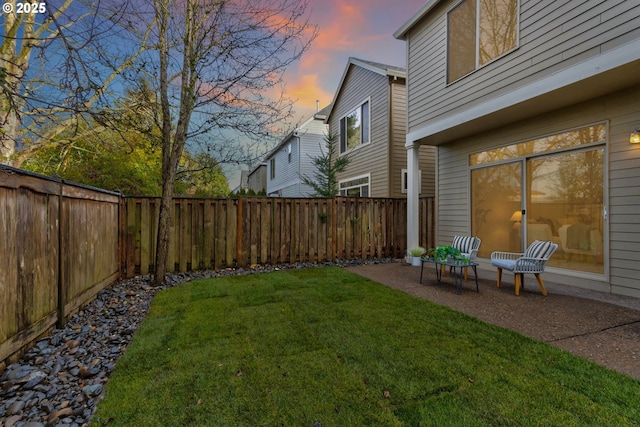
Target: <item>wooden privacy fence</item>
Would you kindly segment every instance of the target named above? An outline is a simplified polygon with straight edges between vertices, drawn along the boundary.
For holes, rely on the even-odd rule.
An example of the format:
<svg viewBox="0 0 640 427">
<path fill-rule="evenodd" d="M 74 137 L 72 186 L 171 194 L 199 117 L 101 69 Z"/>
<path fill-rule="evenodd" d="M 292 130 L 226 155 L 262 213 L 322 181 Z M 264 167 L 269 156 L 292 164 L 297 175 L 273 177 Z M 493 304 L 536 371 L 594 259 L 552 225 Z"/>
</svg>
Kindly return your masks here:
<svg viewBox="0 0 640 427">
<path fill-rule="evenodd" d="M 406 199 L 337 197 L 329 199 L 314 199 L 245 197 L 238 199 L 175 199 L 167 270 L 174 272 L 234 266 L 242 267 L 259 264 L 278 264 L 300 262 L 318 262 L 341 259 L 403 256 L 406 250 Z M 126 277 L 153 272 L 159 203 L 159 198 L 126 198 L 125 250 L 124 269 Z M 420 202 L 420 243 L 426 247 L 434 245 L 434 211 L 433 198 L 422 198 Z"/>
<path fill-rule="evenodd" d="M 98 291 L 112 283 L 120 277 L 118 230 L 120 203 L 120 195 L 42 177 L 17 169 L 1 166 L 0 171 L 0 362 L 17 352 L 92 299 Z"/>
<path fill-rule="evenodd" d="M 0 365 L 9 357 L 18 353 L 91 300 L 101 290 L 120 278 L 153 272 L 159 203 L 159 198 L 124 198 L 117 194 L 44 177 L 0 164 Z M 308 199 L 250 198 L 236 199 L 175 199 L 169 251 L 168 270 L 174 272 L 223 267 L 322 261 L 341 259 L 403 256 L 406 249 L 406 200 L 357 198 Z M 420 204 L 420 244 L 433 247 L 434 235 L 434 207 L 432 198 L 423 198 Z"/>
</svg>

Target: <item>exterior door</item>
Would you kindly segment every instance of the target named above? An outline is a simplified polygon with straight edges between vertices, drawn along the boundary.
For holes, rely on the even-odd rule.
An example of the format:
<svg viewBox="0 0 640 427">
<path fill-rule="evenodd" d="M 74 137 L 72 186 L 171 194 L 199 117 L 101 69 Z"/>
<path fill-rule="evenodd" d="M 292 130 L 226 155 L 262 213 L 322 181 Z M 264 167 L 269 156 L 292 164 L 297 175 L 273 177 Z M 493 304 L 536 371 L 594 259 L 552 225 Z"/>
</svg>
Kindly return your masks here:
<svg viewBox="0 0 640 427">
<path fill-rule="evenodd" d="M 558 249 L 549 262 L 549 266 L 590 273 L 605 274 L 604 256 L 605 214 L 604 168 L 605 145 L 596 145 L 566 151 L 521 156 L 518 160 L 475 168 L 471 170 L 471 233 L 478 236 L 483 240 L 478 256 L 488 259 L 493 251 L 523 252 L 533 240 L 549 240 L 559 245 Z"/>
</svg>

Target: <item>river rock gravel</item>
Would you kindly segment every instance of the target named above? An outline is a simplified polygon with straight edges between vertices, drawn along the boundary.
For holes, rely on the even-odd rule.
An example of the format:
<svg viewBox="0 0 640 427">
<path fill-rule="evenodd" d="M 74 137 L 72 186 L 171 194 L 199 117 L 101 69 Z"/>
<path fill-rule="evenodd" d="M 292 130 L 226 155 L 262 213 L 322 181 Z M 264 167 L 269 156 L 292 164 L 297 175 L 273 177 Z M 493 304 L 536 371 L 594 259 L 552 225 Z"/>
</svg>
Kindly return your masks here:
<svg viewBox="0 0 640 427">
<path fill-rule="evenodd" d="M 345 267 L 363 264 L 394 262 L 393 258 L 382 259 L 341 261 L 320 263 L 302 263 L 273 266 L 257 266 L 253 268 L 231 268 L 215 271 L 210 270 L 169 275 L 164 287 L 152 286 L 151 276 L 141 276 L 116 283 L 98 293 L 97 297 L 69 320 L 63 329 L 55 329 L 51 335 L 38 341 L 24 355 L 19 362 L 9 365 L 0 375 L 0 427 L 42 427 L 46 426 L 79 427 L 89 423 L 99 401 L 103 395 L 105 386 L 118 359 L 125 350 L 147 313 L 154 295 L 158 291 L 196 279 L 245 274 L 253 274 L 272 271 L 334 265 Z"/>
</svg>

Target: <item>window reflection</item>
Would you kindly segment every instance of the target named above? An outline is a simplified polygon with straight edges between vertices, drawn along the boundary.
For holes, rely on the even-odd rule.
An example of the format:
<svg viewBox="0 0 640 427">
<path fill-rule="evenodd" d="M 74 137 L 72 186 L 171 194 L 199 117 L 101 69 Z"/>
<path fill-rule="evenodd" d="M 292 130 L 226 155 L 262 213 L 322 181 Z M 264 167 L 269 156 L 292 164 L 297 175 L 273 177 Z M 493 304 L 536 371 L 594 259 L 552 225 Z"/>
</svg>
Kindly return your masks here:
<svg viewBox="0 0 640 427">
<path fill-rule="evenodd" d="M 447 14 L 447 49 L 447 81 L 452 82 L 516 48 L 518 44 L 518 29 L 519 13 L 518 0 L 463 0 Z"/>
<path fill-rule="evenodd" d="M 370 114 L 369 101 L 366 101 L 340 120 L 340 152 L 343 153 L 347 152 L 361 145 L 369 143 L 370 131 L 369 129 L 370 125 Z"/>
<path fill-rule="evenodd" d="M 465 0 L 449 13 L 448 18 L 448 81 L 453 81 L 469 73 L 475 69 L 476 63 L 476 3 L 472 0 Z"/>
<path fill-rule="evenodd" d="M 507 251 L 520 252 L 534 240 L 549 240 L 558 244 L 559 248 L 549 262 L 550 266 L 593 273 L 604 274 L 604 143 L 606 139 L 606 128 L 604 123 L 475 154 L 470 163 L 481 165 L 493 161 L 501 163 L 471 169 L 471 218 L 472 232 L 483 240 L 479 256 L 488 258 L 493 251 Z M 523 207 L 527 213 L 523 216 L 514 215 Z M 521 199 L 521 190 L 524 182 L 525 198 Z M 510 158 L 520 158 L 508 163 L 503 163 Z M 524 166 L 525 176 L 520 176 Z"/>
<path fill-rule="evenodd" d="M 475 153 L 470 156 L 470 165 L 476 165 L 525 156 L 534 154 L 550 152 L 582 145 L 596 143 L 604 141 L 606 136 L 606 129 L 605 124 L 596 125 L 566 132 L 506 146 L 478 153 Z"/>
<path fill-rule="evenodd" d="M 360 110 L 358 109 L 346 117 L 346 121 L 347 125 L 346 129 L 347 133 L 347 149 L 349 150 L 355 148 L 360 143 L 361 137 L 360 130 L 361 132 L 361 125 Z"/>
<path fill-rule="evenodd" d="M 534 240 L 552 240 L 560 246 L 548 265 L 597 273 L 604 273 L 603 250 L 603 199 L 604 195 L 603 180 L 604 148 L 594 150 L 560 155 L 548 158 L 527 161 L 527 173 L 531 182 L 527 196 L 528 213 L 527 224 L 527 238 L 528 244 Z"/>
<path fill-rule="evenodd" d="M 480 7 L 479 61 L 479 65 L 483 65 L 517 47 L 517 37 L 518 5 L 517 0 L 482 0 Z"/>
</svg>

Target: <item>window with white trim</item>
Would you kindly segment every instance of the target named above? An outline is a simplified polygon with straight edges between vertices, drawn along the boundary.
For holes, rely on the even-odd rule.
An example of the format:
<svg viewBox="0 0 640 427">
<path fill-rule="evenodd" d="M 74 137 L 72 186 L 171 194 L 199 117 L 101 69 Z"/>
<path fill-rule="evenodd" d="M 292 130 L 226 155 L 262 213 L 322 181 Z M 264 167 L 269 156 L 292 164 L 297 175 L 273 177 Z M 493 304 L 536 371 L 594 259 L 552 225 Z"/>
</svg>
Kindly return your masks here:
<svg viewBox="0 0 640 427">
<path fill-rule="evenodd" d="M 368 197 L 370 193 L 370 175 L 368 174 L 344 180 L 339 182 L 339 188 L 341 196 L 357 197 Z"/>
<path fill-rule="evenodd" d="M 367 100 L 340 120 L 340 154 L 345 153 L 354 149 L 362 145 L 370 144 L 370 101 Z"/>
<path fill-rule="evenodd" d="M 405 194 L 408 193 L 408 170 L 406 169 L 402 169 L 401 172 L 402 175 L 401 180 L 401 192 Z M 421 191 L 422 174 L 420 170 L 419 173 L 418 192 L 420 195 Z"/>
<path fill-rule="evenodd" d="M 518 48 L 519 0 L 463 0 L 447 13 L 447 82 L 452 82 L 466 75 L 513 50 Z"/>
</svg>

